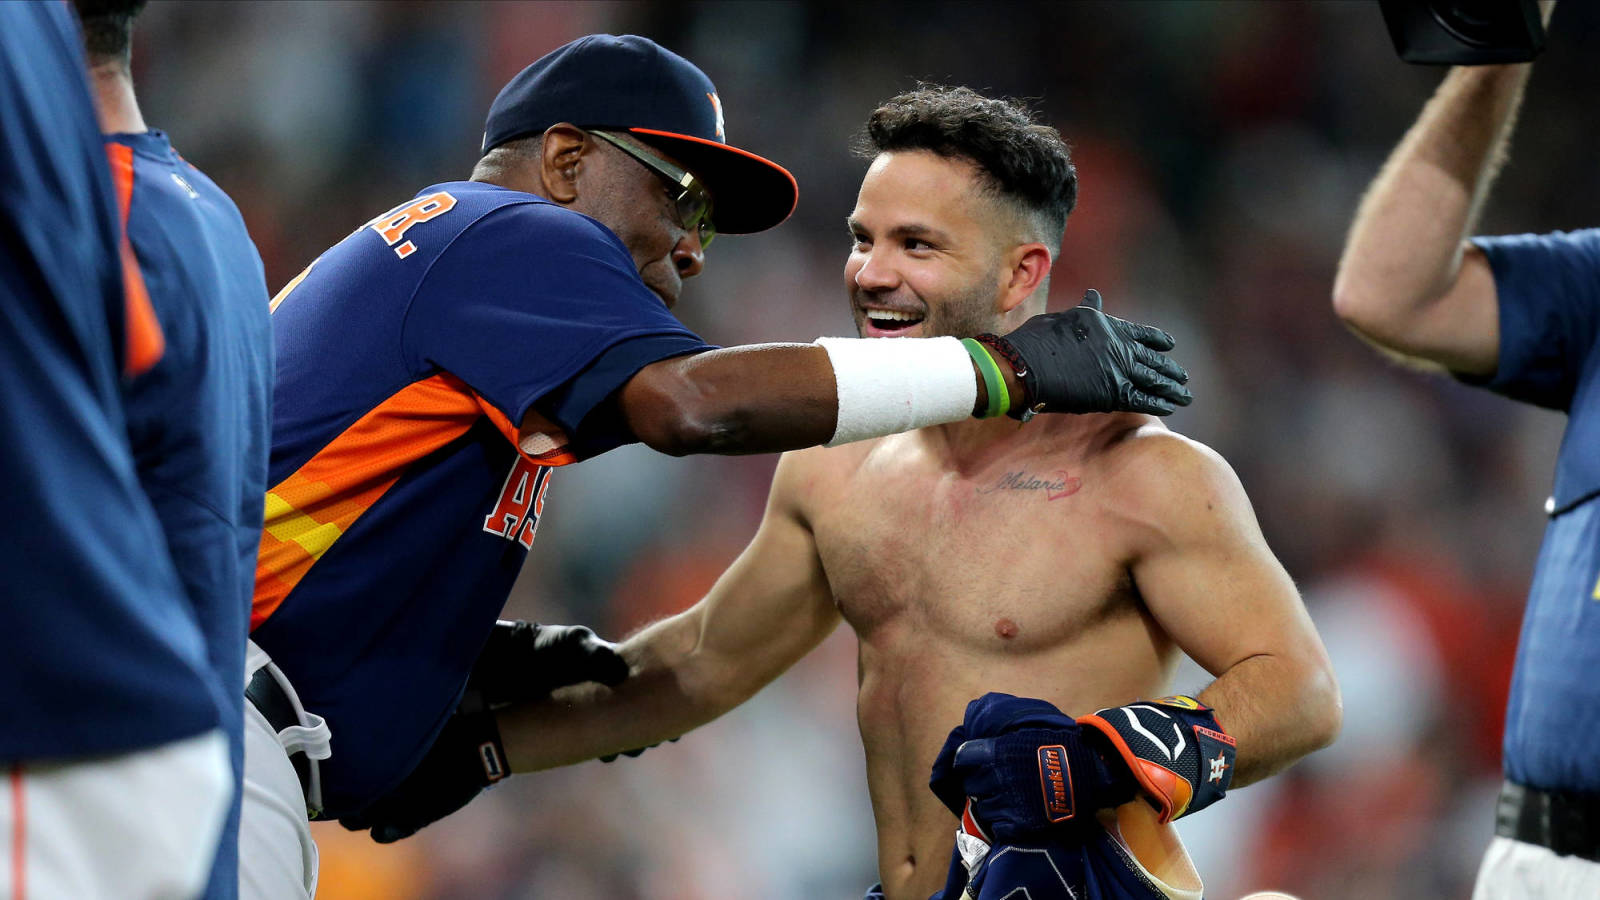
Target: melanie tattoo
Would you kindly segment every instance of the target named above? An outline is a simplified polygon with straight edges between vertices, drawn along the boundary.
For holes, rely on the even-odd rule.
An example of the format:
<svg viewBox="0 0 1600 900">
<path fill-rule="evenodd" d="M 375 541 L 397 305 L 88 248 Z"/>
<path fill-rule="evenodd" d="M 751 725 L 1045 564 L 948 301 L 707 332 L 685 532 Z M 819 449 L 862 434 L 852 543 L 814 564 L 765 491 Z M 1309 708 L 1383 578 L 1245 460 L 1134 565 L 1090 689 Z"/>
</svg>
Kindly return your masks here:
<svg viewBox="0 0 1600 900">
<path fill-rule="evenodd" d="M 976 489 L 977 494 L 989 494 L 1000 491 L 1012 491 L 1043 492 L 1047 499 L 1051 501 L 1072 495 L 1082 487 L 1081 479 L 1068 474 L 1066 470 L 1057 469 L 1042 478 L 1024 470 L 1007 472 L 992 485 Z"/>
</svg>

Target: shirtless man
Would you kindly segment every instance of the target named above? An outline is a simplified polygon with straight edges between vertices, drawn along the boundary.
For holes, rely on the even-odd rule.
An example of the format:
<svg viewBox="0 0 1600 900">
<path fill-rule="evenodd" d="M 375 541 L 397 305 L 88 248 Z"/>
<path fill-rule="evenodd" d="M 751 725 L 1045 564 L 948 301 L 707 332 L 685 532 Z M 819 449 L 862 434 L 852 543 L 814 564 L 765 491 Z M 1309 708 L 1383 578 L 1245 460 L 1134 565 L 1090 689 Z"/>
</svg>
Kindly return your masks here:
<svg viewBox="0 0 1600 900">
<path fill-rule="evenodd" d="M 1168 430 L 1152 415 L 1114 414 L 976 420 L 833 448 L 788 452 L 779 463 L 762 524 L 751 543 L 701 602 L 636 634 L 621 645 L 633 675 L 617 688 L 588 687 L 559 694 L 559 701 L 502 711 L 497 722 L 512 772 L 551 768 L 676 737 L 738 706 L 812 650 L 844 620 L 859 636 L 859 720 L 877 829 L 882 895 L 892 900 L 922 900 L 945 884 L 958 820 L 929 789 L 929 768 L 970 700 L 993 690 L 1043 700 L 1075 715 L 1166 693 L 1182 650 L 1218 677 L 1199 695 L 1236 739 L 1235 786 L 1261 779 L 1333 740 L 1340 723 L 1340 702 L 1328 658 L 1287 574 L 1268 550 L 1238 479 L 1216 453 Z M 973 335 L 1010 330 L 1046 305 L 1048 277 L 1076 191 L 1075 174 L 1061 138 L 1017 106 L 960 89 L 925 88 L 888 100 L 868 123 L 872 160 L 848 223 L 854 240 L 844 279 L 862 336 Z"/>
</svg>

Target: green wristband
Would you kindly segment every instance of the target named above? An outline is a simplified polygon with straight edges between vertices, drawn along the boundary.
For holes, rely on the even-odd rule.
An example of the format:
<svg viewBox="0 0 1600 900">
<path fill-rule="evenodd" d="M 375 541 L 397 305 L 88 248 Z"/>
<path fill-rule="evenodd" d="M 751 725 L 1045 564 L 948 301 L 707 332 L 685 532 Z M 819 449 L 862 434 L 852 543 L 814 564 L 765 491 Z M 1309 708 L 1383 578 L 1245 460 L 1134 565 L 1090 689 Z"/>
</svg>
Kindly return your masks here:
<svg viewBox="0 0 1600 900">
<path fill-rule="evenodd" d="M 1005 415 L 1010 409 L 1010 398 L 1004 379 L 996 361 L 984 345 L 972 338 L 962 338 L 961 342 L 973 359 L 984 382 L 987 394 L 987 407 L 981 418 L 992 418 Z"/>
</svg>

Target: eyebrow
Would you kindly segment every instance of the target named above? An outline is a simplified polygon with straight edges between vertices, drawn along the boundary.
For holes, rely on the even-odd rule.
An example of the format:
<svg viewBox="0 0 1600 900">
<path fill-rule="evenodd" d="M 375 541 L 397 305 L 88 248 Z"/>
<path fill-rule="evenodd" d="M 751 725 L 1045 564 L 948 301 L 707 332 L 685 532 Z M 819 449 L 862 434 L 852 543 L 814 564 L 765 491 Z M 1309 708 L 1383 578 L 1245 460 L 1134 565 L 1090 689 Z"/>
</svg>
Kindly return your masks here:
<svg viewBox="0 0 1600 900">
<path fill-rule="evenodd" d="M 948 241 L 948 236 L 943 231 L 915 222 L 896 225 L 890 228 L 885 236 L 890 239 L 905 238 L 932 238 L 939 242 Z M 869 231 L 859 221 L 852 216 L 847 216 L 846 225 L 853 233 Z"/>
</svg>

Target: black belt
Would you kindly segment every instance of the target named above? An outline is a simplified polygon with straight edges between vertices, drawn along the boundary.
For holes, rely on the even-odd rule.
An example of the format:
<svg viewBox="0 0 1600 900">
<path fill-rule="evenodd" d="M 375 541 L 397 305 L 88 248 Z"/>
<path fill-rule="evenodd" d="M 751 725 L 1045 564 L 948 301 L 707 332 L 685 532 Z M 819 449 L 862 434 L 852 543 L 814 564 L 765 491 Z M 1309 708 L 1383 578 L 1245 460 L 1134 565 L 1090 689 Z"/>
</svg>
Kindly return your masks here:
<svg viewBox="0 0 1600 900">
<path fill-rule="evenodd" d="M 1600 862 L 1600 794 L 1569 792 L 1548 792 L 1506 781 L 1500 793 L 1496 811 L 1496 834 L 1523 842 L 1543 846 L 1562 856 L 1570 855 Z"/>
<path fill-rule="evenodd" d="M 263 667 L 255 672 L 245 688 L 245 696 L 264 717 L 275 733 L 280 733 L 285 729 L 302 724 L 288 695 L 267 668 Z M 309 794 L 310 758 L 302 751 L 297 751 L 288 755 L 301 784 L 303 793 Z"/>
</svg>

